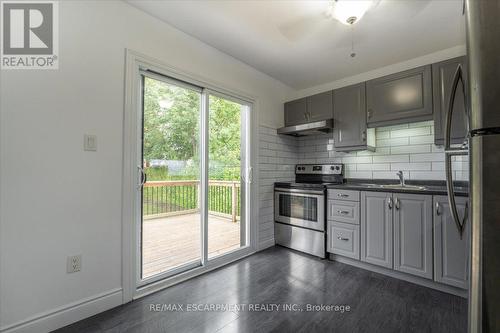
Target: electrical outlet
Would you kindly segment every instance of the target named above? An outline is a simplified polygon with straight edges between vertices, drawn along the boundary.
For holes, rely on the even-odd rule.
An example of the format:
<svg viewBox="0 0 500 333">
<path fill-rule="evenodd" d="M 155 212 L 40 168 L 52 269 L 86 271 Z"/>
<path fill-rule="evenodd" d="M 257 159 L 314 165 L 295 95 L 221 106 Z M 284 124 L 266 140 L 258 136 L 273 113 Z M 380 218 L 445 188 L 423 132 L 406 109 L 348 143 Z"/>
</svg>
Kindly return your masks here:
<svg viewBox="0 0 500 333">
<path fill-rule="evenodd" d="M 97 151 L 97 136 L 95 135 L 85 134 L 84 137 L 84 150 L 87 151 Z"/>
<path fill-rule="evenodd" d="M 71 256 L 67 258 L 67 273 L 73 273 L 77 272 L 81 270 L 82 259 L 81 255 L 77 255 L 75 256 Z"/>
</svg>

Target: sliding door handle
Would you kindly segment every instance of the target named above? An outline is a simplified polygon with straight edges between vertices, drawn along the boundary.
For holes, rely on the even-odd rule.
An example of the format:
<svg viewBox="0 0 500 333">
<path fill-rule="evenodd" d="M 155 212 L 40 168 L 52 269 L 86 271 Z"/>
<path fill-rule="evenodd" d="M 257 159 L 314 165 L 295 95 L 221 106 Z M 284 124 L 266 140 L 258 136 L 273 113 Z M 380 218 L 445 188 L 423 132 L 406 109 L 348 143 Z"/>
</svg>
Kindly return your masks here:
<svg viewBox="0 0 500 333">
<path fill-rule="evenodd" d="M 143 187 L 147 180 L 147 174 L 145 172 L 144 168 L 139 165 L 137 167 L 140 175 L 139 176 L 140 181 L 137 187 L 140 189 Z"/>
</svg>

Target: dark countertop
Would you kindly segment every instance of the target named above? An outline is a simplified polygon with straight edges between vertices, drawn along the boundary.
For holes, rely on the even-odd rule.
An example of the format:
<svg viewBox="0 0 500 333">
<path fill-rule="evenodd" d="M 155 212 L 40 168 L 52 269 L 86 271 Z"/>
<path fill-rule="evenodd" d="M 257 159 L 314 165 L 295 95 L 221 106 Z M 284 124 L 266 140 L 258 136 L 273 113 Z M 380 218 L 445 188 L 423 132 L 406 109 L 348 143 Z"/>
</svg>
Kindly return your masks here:
<svg viewBox="0 0 500 333">
<path fill-rule="evenodd" d="M 407 189 L 383 188 L 375 185 L 399 184 L 399 182 L 394 180 L 376 179 L 345 179 L 343 184 L 333 184 L 327 185 L 327 189 L 336 189 L 355 190 L 364 191 L 387 192 L 422 194 L 439 195 L 447 195 L 446 183 L 445 181 L 427 180 L 418 181 L 414 180 L 407 180 L 405 183 L 409 185 L 425 186 L 425 189 L 415 189 L 411 188 Z M 456 181 L 454 183 L 455 196 L 463 196 L 467 197 L 469 194 L 468 182 Z"/>
</svg>

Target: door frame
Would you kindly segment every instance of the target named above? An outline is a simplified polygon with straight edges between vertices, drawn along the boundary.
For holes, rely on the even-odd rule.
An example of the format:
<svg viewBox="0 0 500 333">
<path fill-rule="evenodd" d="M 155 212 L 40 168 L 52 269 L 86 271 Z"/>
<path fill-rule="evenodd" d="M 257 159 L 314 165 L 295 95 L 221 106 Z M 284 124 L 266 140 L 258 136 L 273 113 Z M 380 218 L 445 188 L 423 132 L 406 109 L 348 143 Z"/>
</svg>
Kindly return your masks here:
<svg viewBox="0 0 500 333">
<path fill-rule="evenodd" d="M 257 152 L 258 147 L 255 143 L 258 135 L 257 121 L 258 107 L 258 99 L 248 94 L 232 89 L 225 88 L 224 85 L 194 74 L 180 70 L 153 58 L 126 48 L 125 57 L 125 93 L 123 135 L 122 196 L 122 273 L 123 303 L 125 303 L 227 264 L 256 252 L 258 247 L 258 188 L 251 175 L 256 168 Z M 138 126 L 142 121 L 141 92 L 140 71 L 146 69 L 150 70 L 165 76 L 205 88 L 209 92 L 227 97 L 231 97 L 251 105 L 251 110 L 248 119 L 247 147 L 246 155 L 248 170 L 244 170 L 248 196 L 246 200 L 247 205 L 246 220 L 248 235 L 248 243 L 244 248 L 230 252 L 226 255 L 212 258 L 201 266 L 174 276 L 165 278 L 140 287 L 137 280 L 138 241 L 137 220 L 140 213 L 140 204 L 136 198 L 139 179 L 137 168 L 137 157 L 141 149 L 141 142 L 138 142 Z M 202 146 L 206 141 L 209 133 L 205 129 L 202 133 Z M 208 163 L 208 154 L 204 153 L 203 157 L 204 163 Z M 208 92 L 201 97 L 208 99 Z M 208 171 L 207 164 L 202 170 Z M 204 223 L 204 232 L 206 232 L 206 223 Z M 208 113 L 201 117 L 208 117 Z"/>
</svg>

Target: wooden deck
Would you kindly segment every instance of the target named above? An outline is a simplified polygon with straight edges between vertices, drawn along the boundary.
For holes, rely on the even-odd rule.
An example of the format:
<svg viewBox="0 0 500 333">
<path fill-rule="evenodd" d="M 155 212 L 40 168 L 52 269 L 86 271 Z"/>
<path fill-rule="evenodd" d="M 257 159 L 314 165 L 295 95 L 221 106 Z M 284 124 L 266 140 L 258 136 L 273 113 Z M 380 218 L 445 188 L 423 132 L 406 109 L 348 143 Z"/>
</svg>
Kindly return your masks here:
<svg viewBox="0 0 500 333">
<path fill-rule="evenodd" d="M 199 259 L 201 255 L 200 228 L 200 217 L 198 213 L 143 220 L 143 277 L 149 277 L 188 262 Z M 228 219 L 223 218 L 210 215 L 208 226 L 208 246 L 209 258 L 235 249 L 240 246 L 240 222 L 235 223 Z"/>
</svg>

